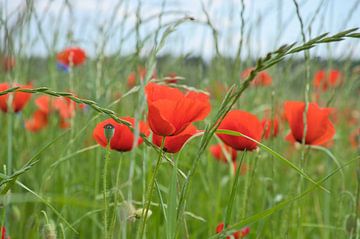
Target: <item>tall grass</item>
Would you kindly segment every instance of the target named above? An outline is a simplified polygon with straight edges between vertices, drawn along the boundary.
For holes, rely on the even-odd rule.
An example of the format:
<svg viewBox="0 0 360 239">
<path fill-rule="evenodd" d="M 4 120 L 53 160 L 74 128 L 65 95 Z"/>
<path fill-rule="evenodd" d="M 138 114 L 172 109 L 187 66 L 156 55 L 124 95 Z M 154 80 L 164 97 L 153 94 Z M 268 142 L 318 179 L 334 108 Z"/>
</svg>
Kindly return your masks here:
<svg viewBox="0 0 360 239">
<path fill-rule="evenodd" d="M 3 170 L 0 174 L 1 200 L 1 225 L 5 226 L 11 238 L 223 238 L 245 226 L 251 226 L 249 238 L 359 238 L 360 173 L 359 150 L 350 148 L 347 140 L 351 129 L 342 117 L 336 124 L 337 135 L 331 148 L 303 146 L 298 149 L 283 140 L 288 127 L 284 124 L 279 137 L 259 142 L 258 152 L 242 152 L 238 158 L 238 170 L 234 174 L 229 166 L 215 161 L 208 151 L 209 145 L 218 141 L 216 133 L 240 136 L 237 132 L 218 130 L 219 123 L 232 108 L 243 109 L 262 117 L 263 109 L 270 109 L 274 116 L 285 99 L 312 101 L 311 75 L 318 69 L 336 67 L 344 73 L 346 81 L 339 88 L 322 96 L 327 105 L 341 110 L 348 107 L 358 111 L 359 103 L 357 98 L 359 87 L 358 76 L 351 73 L 358 61 L 350 55 L 337 59 L 330 57 L 321 60 L 315 58 L 317 49 L 326 45 L 330 56 L 337 45 L 349 42 L 357 46 L 360 36 L 358 29 L 348 29 L 347 22 L 356 17 L 358 2 L 354 2 L 338 32 L 332 34 L 324 33 L 321 25 L 325 25 L 329 4 L 324 0 L 312 8 L 314 12 L 304 17 L 302 8 L 308 1 L 293 1 L 293 15 L 288 16 L 282 7 L 284 1 L 278 0 L 279 11 L 276 15 L 278 34 L 274 40 L 275 47 L 265 54 L 253 47 L 255 38 L 263 38 L 261 28 L 267 25 L 268 13 L 260 13 L 248 8 L 246 1 L 240 1 L 239 9 L 231 5 L 234 16 L 227 16 L 232 21 L 239 21 L 239 28 L 225 32 L 217 21 L 213 1 L 201 3 L 199 16 L 193 16 L 182 10 L 174 10 L 171 2 L 163 0 L 156 14 L 143 16 L 150 4 L 140 0 L 135 5 L 129 1 L 117 1 L 103 20 L 79 24 L 85 33 L 89 24 L 96 25 L 93 39 L 82 39 L 74 33 L 72 25 L 77 21 L 77 10 L 72 1 L 48 1 L 41 12 L 37 1 L 28 1 L 13 13 L 7 12 L 7 2 L 2 3 L 0 31 L 3 35 L 1 49 L 4 54 L 16 56 L 17 64 L 13 71 L 1 73 L 0 82 L 25 82 L 31 79 L 34 85 L 33 90 L 14 87 L 0 93 L 27 92 L 33 96 L 48 95 L 52 97 L 64 97 L 87 106 L 87 111 L 78 113 L 72 120 L 71 128 L 64 131 L 57 127 L 56 117 L 51 117 L 48 127 L 37 134 L 25 131 L 23 124 L 35 110 L 33 99 L 20 114 L 0 113 L 0 154 Z M 190 140 L 177 155 L 166 153 L 138 130 L 138 121 L 146 119 L 147 108 L 144 88 L 155 70 L 161 80 L 171 71 L 183 77 L 175 87 L 211 91 L 212 112 L 206 120 L 196 125 L 204 131 Z M 131 128 L 136 136 L 143 138 L 144 144 L 127 153 L 121 153 L 98 147 L 91 135 L 96 122 L 109 117 Z M 56 70 L 54 54 L 65 45 L 87 45 L 91 40 L 93 56 L 85 64 L 66 73 Z M 211 51 L 214 57 L 205 60 L 183 51 L 179 54 L 164 54 L 170 47 L 175 52 L 190 40 L 179 35 L 187 28 L 204 30 L 204 39 L 210 38 L 213 49 L 207 49 L 205 42 L 201 51 Z M 251 83 L 259 72 L 268 70 L 275 80 L 271 88 L 252 88 Z M 126 85 L 127 75 L 136 70 L 140 64 L 147 68 L 145 79 L 129 90 Z M 292 20 L 299 22 L 299 29 L 292 29 L 298 36 L 299 42 L 283 44 L 282 34 Z M 45 49 L 45 56 L 39 57 L 27 53 L 31 47 Z M 239 80 L 239 73 L 249 66 L 255 67 L 244 81 Z M 134 128 L 118 116 L 133 116 L 137 122 Z M 230 44 L 223 40 L 223 35 L 241 35 Z M 215 227 L 222 221 L 226 226 L 220 234 L 215 234 Z M 241 167 L 246 164 L 248 169 L 245 175 L 240 175 Z M 52 15 L 51 8 L 57 8 L 56 15 Z M 114 55 L 107 54 L 108 49 L 113 49 Z M 235 50 L 229 57 L 229 47 Z M 97 2 L 100 14 L 102 4 Z M 265 10 L 276 9 L 269 5 Z M 119 10 L 125 13 L 119 18 Z M 320 25 L 319 32 L 313 28 Z M 306 116 L 304 130 L 306 134 Z"/>
</svg>

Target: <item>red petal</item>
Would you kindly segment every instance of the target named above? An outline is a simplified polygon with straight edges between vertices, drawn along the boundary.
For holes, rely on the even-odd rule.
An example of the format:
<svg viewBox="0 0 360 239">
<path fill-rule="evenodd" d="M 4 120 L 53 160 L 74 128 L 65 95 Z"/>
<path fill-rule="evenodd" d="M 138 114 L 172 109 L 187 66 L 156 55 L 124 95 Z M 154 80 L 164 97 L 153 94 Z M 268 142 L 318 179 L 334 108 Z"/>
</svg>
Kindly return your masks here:
<svg viewBox="0 0 360 239">
<path fill-rule="evenodd" d="M 197 132 L 197 128 L 193 125 L 189 125 L 186 129 L 179 134 L 174 136 L 167 136 L 165 139 L 164 151 L 165 151 L 169 153 L 176 153 L 181 150 L 181 149 L 187 141 L 190 138 Z M 160 147 L 161 145 L 163 136 L 161 136 L 154 134 L 153 137 L 153 143 Z"/>
<path fill-rule="evenodd" d="M 175 129 L 174 125 L 170 122 L 173 117 L 174 102 L 166 100 L 161 100 L 148 104 L 149 111 L 148 114 L 148 119 L 149 125 L 151 129 L 154 133 L 158 135 L 165 136 L 173 135 L 176 129 Z"/>
<path fill-rule="evenodd" d="M 0 98 L 0 108 L 3 112 L 7 112 L 8 108 L 7 110 L 7 103 L 9 95 L 10 94 L 4 94 L 6 95 L 1 95 Z M 3 83 L 1 84 L 0 85 L 0 92 L 3 91 L 4 91 L 10 88 L 8 83 Z"/>
<path fill-rule="evenodd" d="M 229 112 L 219 126 L 219 129 L 231 130 L 234 131 L 239 132 L 257 141 L 260 141 L 262 132 L 262 127 L 260 122 L 256 116 L 244 111 L 234 110 Z M 237 150 L 253 150 L 257 148 L 257 144 L 250 140 L 240 136 L 234 136 L 223 134 L 218 134 L 219 137 L 223 142 Z"/>
<path fill-rule="evenodd" d="M 27 104 L 30 99 L 32 95 L 31 93 L 19 92 L 18 91 L 14 93 L 14 97 L 12 103 L 13 108 L 14 112 L 18 112 L 22 110 L 25 105 Z M 14 86 L 16 86 L 27 89 L 33 88 L 31 84 L 27 85 L 14 84 Z"/>
</svg>

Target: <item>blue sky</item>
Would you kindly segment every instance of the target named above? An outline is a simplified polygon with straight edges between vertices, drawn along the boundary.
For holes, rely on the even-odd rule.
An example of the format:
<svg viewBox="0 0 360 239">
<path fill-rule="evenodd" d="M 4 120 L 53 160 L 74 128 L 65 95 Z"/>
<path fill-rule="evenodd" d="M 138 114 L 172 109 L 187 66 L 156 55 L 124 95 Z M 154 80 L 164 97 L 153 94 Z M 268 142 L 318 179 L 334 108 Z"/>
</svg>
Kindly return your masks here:
<svg viewBox="0 0 360 239">
<path fill-rule="evenodd" d="M 244 0 L 245 8 L 245 34 L 241 37 L 240 30 L 240 22 L 241 0 L 166 0 L 163 6 L 163 0 L 142 0 L 140 15 L 143 20 L 159 14 L 163 10 L 170 13 L 163 16 L 162 22 L 167 23 L 187 15 L 195 18 L 196 22 L 183 24 L 169 39 L 161 53 L 185 54 L 195 56 L 200 55 L 209 60 L 215 53 L 214 43 L 211 29 L 204 24 L 206 17 L 202 9 L 202 4 L 209 14 L 210 20 L 219 33 L 219 46 L 221 54 L 230 56 L 235 54 L 239 40 L 243 37 L 243 57 L 251 56 L 255 57 L 263 55 L 284 43 L 301 42 L 299 22 L 296 16 L 295 8 L 292 0 Z M 135 27 L 138 0 L 123 0 L 121 5 L 117 9 L 118 0 L 70 0 L 71 6 L 71 14 L 68 8 L 61 10 L 64 6 L 64 0 L 34 0 L 36 13 L 41 23 L 42 38 L 33 14 L 30 23 L 18 32 L 14 42 L 21 54 L 46 56 L 49 52 L 44 41 L 51 47 L 51 51 L 56 51 L 70 45 L 77 45 L 83 47 L 91 57 L 97 54 L 104 43 L 105 54 L 128 54 L 134 52 L 136 39 L 134 34 L 130 34 L 124 39 L 122 49 L 119 43 L 126 33 Z M 335 33 L 342 30 L 354 27 L 360 27 L 360 0 L 298 0 L 302 17 L 304 21 L 307 39 L 310 31 L 312 37 L 324 32 Z M 342 43 L 336 43 L 329 46 L 318 47 L 311 51 L 312 55 L 340 57 L 351 57 L 360 58 L 360 48 L 359 40 L 350 40 Z M 0 0 L 2 7 L 2 19 L 6 19 L 10 25 L 16 18 L 16 13 L 24 4 L 25 0 Z M 154 18 L 140 27 L 140 37 L 143 39 L 157 28 L 159 22 L 158 18 Z M 153 46 L 153 40 L 145 42 L 142 54 L 147 54 Z M 55 32 L 59 33 L 58 41 L 53 45 Z M 68 38 L 70 31 L 72 37 Z M 0 31 L 3 35 L 3 27 Z M 62 11 L 63 15 L 59 16 Z"/>
</svg>

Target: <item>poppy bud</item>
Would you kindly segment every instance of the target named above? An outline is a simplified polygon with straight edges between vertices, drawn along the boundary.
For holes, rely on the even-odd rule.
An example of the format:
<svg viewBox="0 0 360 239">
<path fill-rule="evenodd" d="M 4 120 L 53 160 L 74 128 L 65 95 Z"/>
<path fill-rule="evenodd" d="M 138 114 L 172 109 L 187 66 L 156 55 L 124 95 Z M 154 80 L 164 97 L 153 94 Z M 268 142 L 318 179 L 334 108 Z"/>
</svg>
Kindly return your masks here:
<svg viewBox="0 0 360 239">
<path fill-rule="evenodd" d="M 104 133 L 107 140 L 107 145 L 110 142 L 115 132 L 115 127 L 111 124 L 106 124 L 104 127 Z"/>
</svg>

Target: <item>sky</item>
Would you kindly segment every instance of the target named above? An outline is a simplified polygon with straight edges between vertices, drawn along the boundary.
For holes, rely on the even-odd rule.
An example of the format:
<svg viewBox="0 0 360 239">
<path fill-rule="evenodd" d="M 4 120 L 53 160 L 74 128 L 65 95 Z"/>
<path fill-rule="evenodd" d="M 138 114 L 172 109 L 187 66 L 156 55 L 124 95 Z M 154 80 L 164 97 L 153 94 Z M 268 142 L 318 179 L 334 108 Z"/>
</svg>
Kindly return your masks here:
<svg viewBox="0 0 360 239">
<path fill-rule="evenodd" d="M 235 56 L 241 38 L 243 42 L 242 57 L 257 57 L 262 56 L 285 43 L 302 42 L 301 30 L 294 3 L 290 0 L 243 0 L 244 6 L 244 29 L 241 35 L 241 20 L 240 15 L 243 9 L 241 0 L 109 0 L 69 0 L 70 6 L 66 5 L 64 0 L 34 0 L 34 9 L 27 22 L 20 27 L 16 27 L 13 39 L 16 51 L 20 54 L 42 56 L 46 56 L 69 46 L 79 46 L 85 49 L 89 56 L 94 56 L 102 52 L 106 55 L 115 54 L 131 54 L 135 52 L 137 35 L 135 29 L 138 14 L 142 22 L 138 32 L 139 38 L 145 41 L 141 54 L 147 55 L 154 46 L 154 34 L 160 23 L 158 15 L 162 12 L 161 24 L 165 25 L 187 16 L 192 16 L 196 21 L 183 23 L 168 38 L 160 54 L 168 54 L 194 56 L 200 56 L 210 60 L 216 53 L 213 32 L 207 23 L 207 14 L 211 23 L 218 34 L 219 53 L 226 56 Z M 360 0 L 297 0 L 307 40 L 325 32 L 336 33 L 343 30 L 355 27 L 360 27 Z M 351 57 L 360 59 L 360 44 L 359 38 L 338 43 L 333 43 L 328 46 L 320 46 L 311 51 L 312 56 L 344 58 Z M 25 0 L 0 0 L 1 22 L 0 34 L 4 40 L 4 22 L 11 27 L 26 6 Z M 164 31 L 164 27 L 159 32 L 159 37 Z"/>
</svg>

